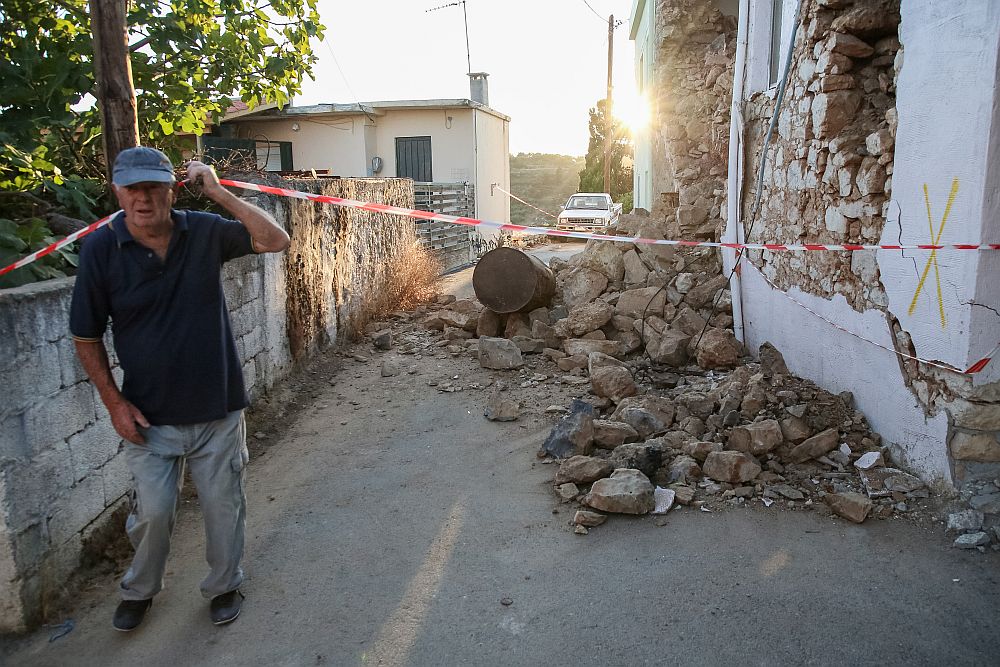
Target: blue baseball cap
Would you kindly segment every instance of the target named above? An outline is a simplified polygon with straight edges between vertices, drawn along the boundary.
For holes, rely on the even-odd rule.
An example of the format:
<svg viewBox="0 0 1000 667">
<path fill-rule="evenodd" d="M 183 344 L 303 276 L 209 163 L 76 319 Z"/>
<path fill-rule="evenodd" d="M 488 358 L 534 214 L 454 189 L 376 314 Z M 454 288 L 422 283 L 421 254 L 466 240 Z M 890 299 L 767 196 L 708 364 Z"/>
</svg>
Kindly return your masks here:
<svg viewBox="0 0 1000 667">
<path fill-rule="evenodd" d="M 136 147 L 122 150 L 115 159 L 112 175 L 112 182 L 119 186 L 127 186 L 141 182 L 149 182 L 174 183 L 175 179 L 172 163 L 164 153 L 156 149 L 148 147 Z"/>
</svg>

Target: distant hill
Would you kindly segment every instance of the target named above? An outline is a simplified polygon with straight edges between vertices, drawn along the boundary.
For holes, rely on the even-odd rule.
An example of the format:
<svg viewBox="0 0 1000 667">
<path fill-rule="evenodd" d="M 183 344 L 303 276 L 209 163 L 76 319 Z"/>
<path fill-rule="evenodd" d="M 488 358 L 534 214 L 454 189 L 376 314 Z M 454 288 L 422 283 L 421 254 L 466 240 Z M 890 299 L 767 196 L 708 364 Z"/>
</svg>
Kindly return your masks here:
<svg viewBox="0 0 1000 667">
<path fill-rule="evenodd" d="M 583 157 L 533 153 L 519 153 L 510 157 L 510 172 L 511 192 L 526 201 L 554 215 L 559 214 L 559 207 L 564 204 L 570 195 L 577 191 L 580 171 L 584 169 L 585 161 Z M 515 224 L 530 225 L 552 225 L 553 219 L 511 198 L 510 206 L 511 222 Z"/>
</svg>

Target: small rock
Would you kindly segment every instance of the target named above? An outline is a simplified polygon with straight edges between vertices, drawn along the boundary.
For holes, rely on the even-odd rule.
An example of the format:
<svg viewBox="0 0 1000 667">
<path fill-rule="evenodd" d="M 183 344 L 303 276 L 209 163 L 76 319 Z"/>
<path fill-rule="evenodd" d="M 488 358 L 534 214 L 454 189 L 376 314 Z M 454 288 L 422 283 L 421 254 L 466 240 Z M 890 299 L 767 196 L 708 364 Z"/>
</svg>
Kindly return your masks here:
<svg viewBox="0 0 1000 667">
<path fill-rule="evenodd" d="M 578 455 L 567 459 L 561 464 L 554 481 L 556 485 L 571 482 L 578 484 L 589 484 L 599 479 L 609 476 L 614 471 L 614 466 L 608 461 L 594 457 Z"/>
<path fill-rule="evenodd" d="M 384 359 L 380 368 L 380 373 L 381 377 L 390 377 L 398 375 L 401 373 L 401 369 L 397 361 L 392 359 Z"/>
<path fill-rule="evenodd" d="M 759 362 L 766 378 L 778 374 L 788 376 L 789 372 L 782 355 L 770 342 L 764 342 L 759 349 Z"/>
<path fill-rule="evenodd" d="M 682 455 L 675 458 L 670 465 L 668 479 L 672 482 L 689 483 L 701 478 L 704 475 L 701 467 L 691 456 Z"/>
<path fill-rule="evenodd" d="M 768 419 L 745 426 L 733 428 L 730 434 L 728 444 L 729 449 L 750 454 L 754 456 L 760 456 L 773 450 L 783 443 L 783 430 L 777 421 L 773 419 Z"/>
<path fill-rule="evenodd" d="M 598 480 L 594 483 L 584 501 L 589 506 L 605 512 L 632 514 L 646 514 L 654 509 L 654 487 L 647 477 L 640 471 L 632 469 L 618 469 L 613 472 L 611 477 Z"/>
<path fill-rule="evenodd" d="M 541 457 L 547 454 L 560 458 L 564 458 L 574 454 L 588 455 L 592 449 L 594 433 L 593 424 L 594 408 L 584 401 L 574 400 L 570 408 L 570 413 L 556 424 L 545 441 L 540 452 Z"/>
<path fill-rule="evenodd" d="M 478 356 L 480 365 L 485 368 L 500 370 L 507 370 L 519 368 L 524 365 L 521 351 L 512 341 L 502 338 L 481 337 L 478 342 Z"/>
<path fill-rule="evenodd" d="M 822 456 L 836 448 L 838 444 L 839 438 L 838 432 L 836 428 L 831 428 L 807 439 L 800 444 L 793 448 L 788 457 L 792 462 L 799 463 Z"/>
<path fill-rule="evenodd" d="M 613 451 L 609 460 L 613 468 L 632 469 L 639 470 L 648 477 L 654 476 L 662 462 L 662 451 L 659 447 L 645 443 L 634 443 L 620 445 Z"/>
<path fill-rule="evenodd" d="M 623 422 L 604 420 L 594 420 L 594 442 L 595 446 L 605 449 L 614 449 L 627 442 L 633 442 L 638 440 L 639 436 L 635 429 L 628 424 Z"/>
<path fill-rule="evenodd" d="M 804 500 L 805 496 L 802 492 L 786 484 L 781 484 L 770 487 L 774 492 L 790 500 Z"/>
<path fill-rule="evenodd" d="M 967 549 L 972 549 L 989 544 L 990 538 L 988 534 L 984 532 L 975 532 L 961 535 L 954 541 L 953 546 L 958 548 Z"/>
<path fill-rule="evenodd" d="M 672 489 L 665 489 L 657 486 L 654 490 L 654 507 L 653 514 L 666 514 L 672 507 L 676 497 L 676 492 Z"/>
<path fill-rule="evenodd" d="M 875 467 L 884 466 L 884 461 L 881 452 L 865 452 L 854 464 L 859 470 L 869 470 Z"/>
<path fill-rule="evenodd" d="M 603 366 L 593 370 L 591 376 L 592 389 L 595 395 L 609 398 L 616 402 L 626 397 L 636 395 L 638 389 L 630 371 L 625 368 L 614 366 Z"/>
<path fill-rule="evenodd" d="M 704 462 L 710 452 L 723 451 L 722 443 L 700 441 L 696 441 L 683 446 L 684 453 L 690 456 L 700 463 Z"/>
<path fill-rule="evenodd" d="M 588 528 L 582 525 L 576 525 L 574 528 L 574 533 L 580 535 L 585 535 L 589 534 Z"/>
<path fill-rule="evenodd" d="M 669 488 L 675 492 L 675 499 L 677 503 L 687 506 L 691 504 L 695 495 L 695 489 L 689 486 L 682 484 L 672 484 Z"/>
<path fill-rule="evenodd" d="M 607 518 L 606 515 L 591 511 L 585 510 L 577 510 L 572 521 L 579 526 L 590 527 L 594 527 L 599 526 L 605 522 Z"/>
<path fill-rule="evenodd" d="M 830 493 L 825 496 L 824 500 L 834 513 L 855 523 L 862 523 L 867 517 L 872 508 L 872 504 L 871 500 L 862 494 L 851 492 L 844 493 Z"/>
<path fill-rule="evenodd" d="M 514 421 L 518 419 L 520 415 L 520 406 L 518 401 L 506 398 L 498 391 L 491 393 L 484 411 L 484 415 L 488 420 L 495 421 Z"/>
<path fill-rule="evenodd" d="M 640 439 L 645 439 L 656 433 L 664 431 L 666 427 L 658 418 L 649 411 L 645 409 L 637 407 L 630 407 L 623 410 L 617 416 L 618 419 L 628 424 L 637 432 Z"/>
<path fill-rule="evenodd" d="M 390 330 L 383 330 L 372 334 L 371 339 L 375 348 L 381 350 L 389 350 L 392 346 L 392 336 Z"/>
<path fill-rule="evenodd" d="M 570 482 L 556 486 L 556 490 L 561 499 L 565 502 L 571 501 L 579 494 L 579 490 L 576 484 Z"/>
<path fill-rule="evenodd" d="M 705 475 L 720 482 L 741 483 L 754 479 L 761 472 L 761 468 L 756 459 L 744 453 L 735 451 L 724 451 L 722 452 L 711 452 L 707 457 L 703 469 Z"/>
</svg>

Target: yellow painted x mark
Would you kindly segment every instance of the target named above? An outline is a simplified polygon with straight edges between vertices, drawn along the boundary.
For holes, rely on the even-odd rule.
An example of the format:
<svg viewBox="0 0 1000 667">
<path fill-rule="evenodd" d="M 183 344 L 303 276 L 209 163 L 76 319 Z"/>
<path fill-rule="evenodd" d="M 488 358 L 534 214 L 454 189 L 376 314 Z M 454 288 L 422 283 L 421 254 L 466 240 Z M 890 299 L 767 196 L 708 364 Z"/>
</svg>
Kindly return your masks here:
<svg viewBox="0 0 1000 667">
<path fill-rule="evenodd" d="M 909 307 L 908 314 L 912 316 L 917 304 L 918 299 L 932 266 L 934 270 L 940 318 L 942 328 L 946 328 L 946 322 L 939 270 L 936 254 L 938 249 L 932 249 Z M 954 178 L 939 228 L 935 233 L 927 184 L 923 185 L 924 196 L 930 232 L 932 239 L 931 245 L 939 245 L 944 228 L 959 188 L 959 179 Z"/>
</svg>

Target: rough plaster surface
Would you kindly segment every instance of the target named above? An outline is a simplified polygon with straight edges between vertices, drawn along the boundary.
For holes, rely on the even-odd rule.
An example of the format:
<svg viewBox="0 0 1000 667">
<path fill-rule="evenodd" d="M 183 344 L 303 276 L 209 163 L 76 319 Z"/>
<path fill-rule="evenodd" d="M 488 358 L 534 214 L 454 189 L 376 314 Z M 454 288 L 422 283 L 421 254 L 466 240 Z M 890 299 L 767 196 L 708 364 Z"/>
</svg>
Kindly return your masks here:
<svg viewBox="0 0 1000 667">
<path fill-rule="evenodd" d="M 0 360 L 0 384 L 5 390 L 0 409 L 0 632 L 16 632 L 40 621 L 86 552 L 88 539 L 115 515 L 132 483 L 117 436 L 104 408 L 77 361 L 67 326 L 73 279 L 66 278 L 0 291 L 0 339 L 6 342 Z M 252 200 L 271 212 L 292 233 L 293 245 L 288 253 L 246 257 L 228 263 L 223 269 L 224 289 L 250 398 L 257 398 L 288 374 L 294 361 L 306 358 L 334 340 L 345 323 L 363 317 L 369 296 L 378 292 L 386 277 L 387 260 L 410 247 L 415 238 L 411 219 L 262 196 Z M 412 208 L 412 187 L 406 179 L 341 179 L 334 181 L 300 181 L 289 187 Z M 115 364 L 109 333 L 106 342 Z"/>
</svg>

